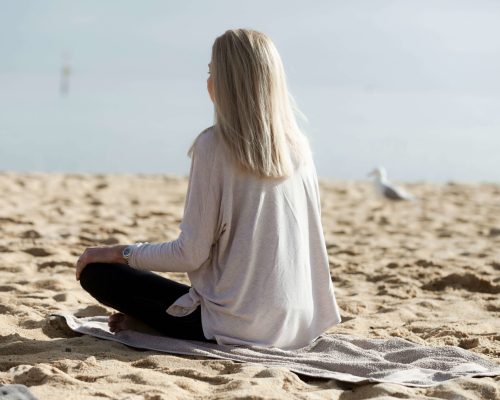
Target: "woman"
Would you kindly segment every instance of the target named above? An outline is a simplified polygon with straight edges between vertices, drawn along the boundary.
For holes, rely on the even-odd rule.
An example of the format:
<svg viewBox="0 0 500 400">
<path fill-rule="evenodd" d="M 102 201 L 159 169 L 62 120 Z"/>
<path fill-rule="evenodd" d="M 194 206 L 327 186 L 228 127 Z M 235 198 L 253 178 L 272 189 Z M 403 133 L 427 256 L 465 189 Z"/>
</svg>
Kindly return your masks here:
<svg viewBox="0 0 500 400">
<path fill-rule="evenodd" d="M 228 344 L 271 346 L 287 349 L 299 348 L 309 344 L 327 329 L 341 321 L 334 294 L 320 217 L 320 204 L 317 178 L 308 143 L 296 124 L 289 98 L 281 59 L 271 40 L 264 34 L 252 30 L 236 29 L 227 31 L 213 43 L 207 88 L 215 109 L 215 125 L 199 134 L 189 152 L 192 160 L 185 206 L 179 238 L 170 242 L 86 249 L 78 261 L 76 274 L 83 288 L 99 301 L 122 312 L 109 317 L 111 331 L 126 329 L 129 318 L 135 318 L 168 336 Z M 177 283 L 148 271 L 166 271 L 187 272 L 192 286 Z"/>
</svg>

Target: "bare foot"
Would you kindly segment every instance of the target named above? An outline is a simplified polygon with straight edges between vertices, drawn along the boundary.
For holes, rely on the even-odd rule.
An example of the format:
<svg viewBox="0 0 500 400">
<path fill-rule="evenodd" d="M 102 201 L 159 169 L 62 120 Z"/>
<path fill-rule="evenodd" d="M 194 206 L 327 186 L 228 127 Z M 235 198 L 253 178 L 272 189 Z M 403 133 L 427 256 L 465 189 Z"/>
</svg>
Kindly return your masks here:
<svg viewBox="0 0 500 400">
<path fill-rule="evenodd" d="M 158 334 L 158 332 L 152 328 L 140 321 L 125 314 L 121 313 L 116 313 L 109 316 L 108 321 L 108 325 L 111 332 L 116 333 L 126 330 L 132 330 L 141 332 L 154 334 Z"/>
<path fill-rule="evenodd" d="M 111 332 L 115 333 L 124 330 L 128 329 L 126 325 L 127 325 L 127 317 L 125 314 L 121 313 L 116 313 L 109 316 L 108 321 L 108 325 Z"/>
</svg>

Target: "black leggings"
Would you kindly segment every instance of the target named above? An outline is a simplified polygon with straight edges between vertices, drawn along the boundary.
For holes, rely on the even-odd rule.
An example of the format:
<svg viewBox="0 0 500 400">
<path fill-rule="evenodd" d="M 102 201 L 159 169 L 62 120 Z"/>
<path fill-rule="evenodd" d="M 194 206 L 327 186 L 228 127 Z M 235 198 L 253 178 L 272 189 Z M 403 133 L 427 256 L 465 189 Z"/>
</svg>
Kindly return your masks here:
<svg viewBox="0 0 500 400">
<path fill-rule="evenodd" d="M 189 291 L 189 286 L 173 281 L 148 271 L 138 270 L 124 264 L 115 264 L 93 263 L 86 266 L 82 272 L 80 278 L 81 286 L 99 302 L 143 322 L 147 325 L 168 336 L 183 339 L 216 342 L 205 338 L 202 328 L 200 306 L 188 316 L 176 317 L 166 313 L 166 309 L 180 297 Z"/>
</svg>

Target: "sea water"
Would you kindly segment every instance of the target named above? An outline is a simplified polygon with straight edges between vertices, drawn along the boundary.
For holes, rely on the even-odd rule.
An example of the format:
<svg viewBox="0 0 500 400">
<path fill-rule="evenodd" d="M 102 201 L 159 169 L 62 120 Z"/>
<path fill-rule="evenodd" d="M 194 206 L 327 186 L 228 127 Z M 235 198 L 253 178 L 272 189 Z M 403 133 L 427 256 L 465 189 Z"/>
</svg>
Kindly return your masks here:
<svg viewBox="0 0 500 400">
<path fill-rule="evenodd" d="M 298 6 L 281 1 L 263 4 L 260 0 L 250 5 L 230 2 L 169 5 L 165 2 L 75 3 L 70 6 L 65 3 L 14 2 L 4 6 L 0 18 L 0 170 L 111 173 L 159 173 L 188 175 L 190 162 L 186 152 L 197 134 L 213 123 L 213 107 L 205 88 L 212 41 L 230 27 L 251 27 L 266 32 L 273 39 L 283 59 L 291 92 L 308 121 L 300 122 L 311 143 L 320 176 L 333 179 L 366 179 L 366 174 L 377 165 L 383 165 L 394 180 L 467 181 L 500 181 L 500 45 L 499 4 L 494 2 L 423 2 L 389 1 L 315 2 Z"/>
</svg>

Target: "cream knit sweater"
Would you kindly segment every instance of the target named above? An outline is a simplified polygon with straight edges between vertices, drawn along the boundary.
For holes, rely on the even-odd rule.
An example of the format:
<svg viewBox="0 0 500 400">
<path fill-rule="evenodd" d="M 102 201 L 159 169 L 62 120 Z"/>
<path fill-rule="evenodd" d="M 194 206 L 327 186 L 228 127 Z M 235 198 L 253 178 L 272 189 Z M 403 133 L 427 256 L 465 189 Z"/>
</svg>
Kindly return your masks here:
<svg viewBox="0 0 500 400">
<path fill-rule="evenodd" d="M 308 345 L 323 332 L 341 321 L 334 293 L 322 227 L 318 183 L 314 164 L 311 158 L 296 168 L 294 176 L 286 179 L 261 179 L 236 169 L 210 127 L 198 136 L 194 147 L 183 219 L 180 225 L 181 232 L 177 240 L 162 243 L 135 245 L 129 260 L 131 267 L 154 271 L 187 271 L 192 286 L 189 292 L 175 301 L 165 312 L 175 316 L 188 315 L 200 304 L 204 336 L 209 339 L 214 339 L 220 344 L 237 344 L 271 346 L 287 349 L 295 349 Z"/>
</svg>

